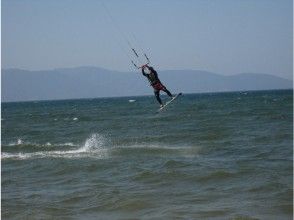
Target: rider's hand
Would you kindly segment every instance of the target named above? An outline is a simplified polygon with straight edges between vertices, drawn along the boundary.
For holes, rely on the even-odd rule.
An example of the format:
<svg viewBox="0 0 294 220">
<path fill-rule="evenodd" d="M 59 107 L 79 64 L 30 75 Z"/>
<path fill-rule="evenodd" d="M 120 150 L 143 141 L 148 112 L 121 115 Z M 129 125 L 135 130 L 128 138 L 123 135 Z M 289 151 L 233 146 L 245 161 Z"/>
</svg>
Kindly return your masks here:
<svg viewBox="0 0 294 220">
<path fill-rule="evenodd" d="M 144 69 L 149 66 L 146 64 L 145 64 L 140 67 L 143 69 Z"/>
</svg>

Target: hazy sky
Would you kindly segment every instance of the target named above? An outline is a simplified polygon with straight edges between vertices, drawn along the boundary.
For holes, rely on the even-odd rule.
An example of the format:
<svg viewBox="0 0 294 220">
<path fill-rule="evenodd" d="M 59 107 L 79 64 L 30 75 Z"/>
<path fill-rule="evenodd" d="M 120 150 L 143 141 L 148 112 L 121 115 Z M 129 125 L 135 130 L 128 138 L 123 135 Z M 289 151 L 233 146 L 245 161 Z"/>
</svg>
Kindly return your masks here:
<svg viewBox="0 0 294 220">
<path fill-rule="evenodd" d="M 149 56 L 154 66 L 159 69 L 200 69 L 228 75 L 246 72 L 267 73 L 293 79 L 293 6 L 292 0 L 130 0 L 104 0 L 105 8 L 100 0 L 2 0 L 2 68 L 20 68 L 35 70 L 92 65 L 117 70 L 129 71 L 134 69 L 126 53 L 130 50 L 125 39 L 127 37 L 130 43 L 135 45 L 138 51 L 143 48 Z M 106 7 L 115 21 L 115 25 L 108 15 Z"/>
</svg>

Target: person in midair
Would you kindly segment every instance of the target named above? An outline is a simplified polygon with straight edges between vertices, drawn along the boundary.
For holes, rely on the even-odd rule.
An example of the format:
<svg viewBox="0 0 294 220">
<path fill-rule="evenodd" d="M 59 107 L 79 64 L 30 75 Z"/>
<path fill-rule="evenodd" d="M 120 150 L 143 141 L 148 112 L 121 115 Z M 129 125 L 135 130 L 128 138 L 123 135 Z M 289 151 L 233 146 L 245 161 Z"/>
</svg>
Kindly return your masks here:
<svg viewBox="0 0 294 220">
<path fill-rule="evenodd" d="M 151 67 L 146 64 L 147 65 L 143 65 L 141 69 L 142 69 L 142 73 L 146 78 L 147 76 L 148 81 L 149 81 L 151 86 L 153 87 L 155 96 L 160 105 L 160 107 L 163 107 L 162 101 L 160 97 L 160 90 L 164 91 L 166 94 L 172 98 L 173 98 L 173 96 L 167 88 L 163 85 L 158 77 L 158 75 L 156 71 L 155 71 L 153 67 Z"/>
</svg>

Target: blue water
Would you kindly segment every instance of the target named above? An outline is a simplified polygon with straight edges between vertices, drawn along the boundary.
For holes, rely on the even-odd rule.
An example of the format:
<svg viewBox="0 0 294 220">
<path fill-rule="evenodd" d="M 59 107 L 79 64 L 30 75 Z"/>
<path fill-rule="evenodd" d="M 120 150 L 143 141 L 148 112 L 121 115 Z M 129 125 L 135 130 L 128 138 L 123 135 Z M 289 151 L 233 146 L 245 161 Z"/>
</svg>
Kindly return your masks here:
<svg viewBox="0 0 294 220">
<path fill-rule="evenodd" d="M 292 219 L 293 171 L 293 90 L 288 90 L 274 91 L 244 92 L 201 94 L 184 94 L 160 113 L 156 114 L 158 106 L 153 96 L 30 102 L 2 103 L 2 219 L 9 219 Z"/>
</svg>

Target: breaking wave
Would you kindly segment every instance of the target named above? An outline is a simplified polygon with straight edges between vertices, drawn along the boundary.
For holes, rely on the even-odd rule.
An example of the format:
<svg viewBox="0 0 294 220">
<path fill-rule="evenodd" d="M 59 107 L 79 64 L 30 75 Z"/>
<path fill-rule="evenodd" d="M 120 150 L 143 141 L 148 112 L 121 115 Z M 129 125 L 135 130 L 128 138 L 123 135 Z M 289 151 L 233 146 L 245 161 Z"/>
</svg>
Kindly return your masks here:
<svg viewBox="0 0 294 220">
<path fill-rule="evenodd" d="M 48 143 L 40 147 L 47 147 L 45 151 L 27 152 L 2 152 L 1 157 L 3 159 L 16 159 L 45 158 L 49 157 L 56 158 L 71 158 L 88 157 L 92 157 L 101 158 L 105 157 L 107 152 L 105 147 L 104 147 L 106 140 L 102 135 L 98 134 L 93 134 L 88 138 L 87 138 L 84 144 L 80 147 L 76 149 L 52 150 L 48 150 L 48 147 L 51 147 L 52 144 Z M 23 145 L 23 143 L 20 139 L 14 144 L 10 144 L 10 148 L 14 146 L 22 145 L 22 149 L 29 145 Z M 77 146 L 72 143 L 64 143 L 66 144 L 53 145 L 56 147 L 64 146 L 68 146 L 72 147 Z M 31 148 L 35 148 L 32 145 Z"/>
</svg>

